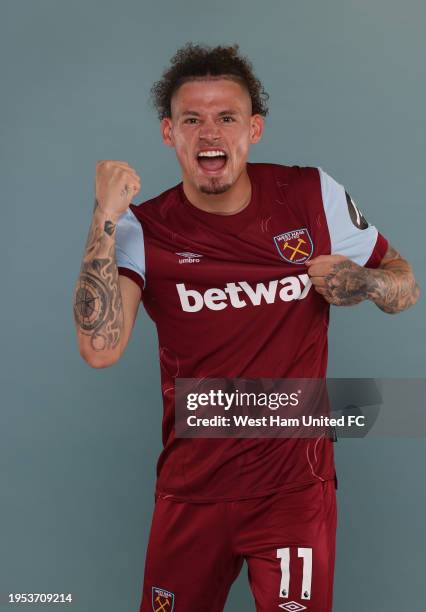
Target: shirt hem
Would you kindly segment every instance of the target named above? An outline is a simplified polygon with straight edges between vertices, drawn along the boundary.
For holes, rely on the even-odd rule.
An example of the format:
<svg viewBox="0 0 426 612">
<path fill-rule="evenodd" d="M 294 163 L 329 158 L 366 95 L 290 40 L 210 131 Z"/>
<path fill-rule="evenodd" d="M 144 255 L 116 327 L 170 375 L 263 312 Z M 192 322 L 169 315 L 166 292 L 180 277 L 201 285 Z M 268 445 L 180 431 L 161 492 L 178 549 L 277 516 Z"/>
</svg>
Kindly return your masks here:
<svg viewBox="0 0 426 612">
<path fill-rule="evenodd" d="M 336 480 L 336 475 L 333 471 L 333 474 L 328 476 L 311 478 L 307 480 L 294 482 L 275 488 L 253 494 L 240 495 L 234 496 L 206 497 L 196 497 L 189 495 L 180 495 L 157 489 L 155 491 L 155 500 L 160 499 L 167 499 L 171 501 L 190 503 L 214 503 L 240 501 L 255 499 L 272 495 L 283 492 L 290 492 L 317 482 L 322 482 L 330 480 Z"/>
</svg>

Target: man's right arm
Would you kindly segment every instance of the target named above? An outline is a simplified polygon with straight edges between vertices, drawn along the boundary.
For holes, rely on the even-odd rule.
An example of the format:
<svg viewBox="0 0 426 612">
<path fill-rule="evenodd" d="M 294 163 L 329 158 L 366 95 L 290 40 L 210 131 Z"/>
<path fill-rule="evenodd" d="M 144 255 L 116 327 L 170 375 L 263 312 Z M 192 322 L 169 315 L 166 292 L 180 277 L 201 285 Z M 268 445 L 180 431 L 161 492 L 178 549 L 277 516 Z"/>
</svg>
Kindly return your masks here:
<svg viewBox="0 0 426 612">
<path fill-rule="evenodd" d="M 116 226 L 119 218 L 128 207 L 131 199 L 140 189 L 140 180 L 137 174 L 126 162 L 103 161 L 97 163 L 96 174 L 96 203 L 74 296 L 74 314 L 80 353 L 87 363 L 93 367 L 100 368 L 110 366 L 120 358 L 128 342 L 135 320 L 141 296 L 141 288 L 130 279 L 119 275 L 115 255 L 115 242 Z"/>
</svg>

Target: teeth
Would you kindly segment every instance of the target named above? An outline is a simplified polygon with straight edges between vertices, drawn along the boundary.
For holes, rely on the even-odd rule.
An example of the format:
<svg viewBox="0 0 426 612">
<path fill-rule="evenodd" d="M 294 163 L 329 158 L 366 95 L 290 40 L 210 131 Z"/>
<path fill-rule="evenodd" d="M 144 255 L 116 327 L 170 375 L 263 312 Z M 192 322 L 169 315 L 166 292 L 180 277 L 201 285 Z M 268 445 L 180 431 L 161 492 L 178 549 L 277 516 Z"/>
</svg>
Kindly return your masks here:
<svg viewBox="0 0 426 612">
<path fill-rule="evenodd" d="M 204 151 L 199 153 L 198 156 L 201 157 L 208 157 L 225 156 L 225 153 L 222 151 L 218 150 L 216 151 Z"/>
</svg>

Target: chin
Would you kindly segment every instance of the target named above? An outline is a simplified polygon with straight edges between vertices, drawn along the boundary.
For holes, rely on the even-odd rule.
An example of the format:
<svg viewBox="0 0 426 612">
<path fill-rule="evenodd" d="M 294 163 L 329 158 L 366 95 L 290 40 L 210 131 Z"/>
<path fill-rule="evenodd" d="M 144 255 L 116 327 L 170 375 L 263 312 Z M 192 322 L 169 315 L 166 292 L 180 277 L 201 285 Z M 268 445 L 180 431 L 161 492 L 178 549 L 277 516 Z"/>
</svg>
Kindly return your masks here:
<svg viewBox="0 0 426 612">
<path fill-rule="evenodd" d="M 215 194 L 221 194 L 226 192 L 232 187 L 232 183 L 221 183 L 218 179 L 212 178 L 208 184 L 202 184 L 197 187 L 201 193 L 214 195 Z"/>
<path fill-rule="evenodd" d="M 222 176 L 214 176 L 208 177 L 204 176 L 197 181 L 197 187 L 200 192 L 204 194 L 221 194 L 226 192 L 232 187 L 234 183 L 230 176 Z"/>
</svg>

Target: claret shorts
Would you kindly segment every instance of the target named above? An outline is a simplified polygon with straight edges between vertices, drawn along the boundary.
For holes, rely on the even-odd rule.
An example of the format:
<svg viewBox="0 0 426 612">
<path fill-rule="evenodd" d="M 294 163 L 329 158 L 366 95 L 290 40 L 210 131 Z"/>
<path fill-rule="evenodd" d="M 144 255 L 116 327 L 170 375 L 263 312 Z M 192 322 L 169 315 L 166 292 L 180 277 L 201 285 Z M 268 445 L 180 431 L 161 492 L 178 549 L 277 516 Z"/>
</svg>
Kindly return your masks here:
<svg viewBox="0 0 426 612">
<path fill-rule="evenodd" d="M 332 612 L 332 606 L 336 524 L 336 480 L 327 480 L 304 485 L 290 491 L 276 493 L 255 499 L 209 503 L 182 502 L 159 496 L 156 499 L 146 558 L 143 590 L 140 612 L 218 612 L 223 610 L 231 586 L 246 560 L 248 571 L 248 580 L 255 600 L 257 612 L 300 612 Z"/>
</svg>

